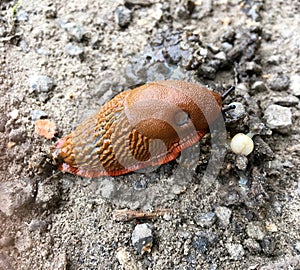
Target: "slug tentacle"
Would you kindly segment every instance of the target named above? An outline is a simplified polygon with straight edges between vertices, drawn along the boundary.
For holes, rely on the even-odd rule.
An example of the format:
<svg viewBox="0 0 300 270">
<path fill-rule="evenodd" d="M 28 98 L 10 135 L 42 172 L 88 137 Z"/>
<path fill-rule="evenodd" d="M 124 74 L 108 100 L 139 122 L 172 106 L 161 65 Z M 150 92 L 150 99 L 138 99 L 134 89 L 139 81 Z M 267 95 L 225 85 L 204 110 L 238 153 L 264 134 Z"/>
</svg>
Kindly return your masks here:
<svg viewBox="0 0 300 270">
<path fill-rule="evenodd" d="M 210 124 L 222 115 L 222 96 L 196 84 L 179 81 L 162 81 L 147 84 L 126 92 L 122 92 L 103 106 L 93 115 L 80 124 L 74 131 L 56 142 L 52 151 L 52 156 L 59 161 L 59 170 L 85 177 L 97 177 L 107 175 L 115 176 L 123 174 L 149 166 L 154 166 L 168 162 L 176 158 L 182 150 L 196 143 L 207 133 Z"/>
</svg>

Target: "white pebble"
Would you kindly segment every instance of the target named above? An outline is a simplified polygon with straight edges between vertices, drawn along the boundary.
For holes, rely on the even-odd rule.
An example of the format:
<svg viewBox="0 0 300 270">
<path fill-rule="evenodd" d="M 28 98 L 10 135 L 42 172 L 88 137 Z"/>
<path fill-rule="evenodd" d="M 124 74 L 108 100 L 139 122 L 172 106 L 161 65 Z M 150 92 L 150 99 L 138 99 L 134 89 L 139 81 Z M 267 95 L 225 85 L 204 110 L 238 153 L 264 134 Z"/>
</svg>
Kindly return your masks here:
<svg viewBox="0 0 300 270">
<path fill-rule="evenodd" d="M 233 137 L 231 141 L 230 146 L 232 150 L 235 154 L 239 154 L 247 156 L 248 155 L 252 152 L 254 148 L 254 144 L 252 139 L 248 136 L 242 133 L 238 133 Z"/>
</svg>

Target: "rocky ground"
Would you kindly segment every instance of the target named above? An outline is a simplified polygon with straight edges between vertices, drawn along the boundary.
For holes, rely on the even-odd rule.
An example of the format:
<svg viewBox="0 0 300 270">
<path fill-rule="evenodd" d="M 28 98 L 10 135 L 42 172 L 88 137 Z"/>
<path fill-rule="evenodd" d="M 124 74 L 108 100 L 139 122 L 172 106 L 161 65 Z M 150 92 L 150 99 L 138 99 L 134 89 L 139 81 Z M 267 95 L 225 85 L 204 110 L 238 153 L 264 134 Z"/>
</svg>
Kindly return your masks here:
<svg viewBox="0 0 300 270">
<path fill-rule="evenodd" d="M 300 105 L 299 101 L 300 93 L 300 4 L 296 1 L 240 1 L 234 0 L 200 1 L 122 0 L 114 1 L 29 1 L 0 1 L 0 133 L 0 269 L 273 269 L 300 269 Z M 58 138 L 67 134 L 102 105 L 118 93 L 135 85 L 165 79 L 179 79 L 205 85 L 221 93 L 231 85 L 236 85 L 236 90 L 226 101 L 225 106 L 235 101 L 236 109 L 225 114 L 228 144 L 223 145 L 224 159 L 219 170 L 215 159 L 211 164 L 215 145 L 207 134 L 197 146 L 191 148 L 178 159 L 155 169 L 120 176 L 89 179 L 59 172 L 50 155 L 50 148 Z M 239 132 L 252 134 L 256 149 L 247 157 L 234 154 L 228 146 L 231 138 Z M 165 209 L 162 215 L 153 219 L 116 220 L 115 211 L 124 208 L 131 211 L 140 210 L 148 213 Z M 44 124 L 52 129 L 43 134 L 36 128 Z M 206 181 L 208 175 L 218 175 L 210 181 Z"/>
</svg>

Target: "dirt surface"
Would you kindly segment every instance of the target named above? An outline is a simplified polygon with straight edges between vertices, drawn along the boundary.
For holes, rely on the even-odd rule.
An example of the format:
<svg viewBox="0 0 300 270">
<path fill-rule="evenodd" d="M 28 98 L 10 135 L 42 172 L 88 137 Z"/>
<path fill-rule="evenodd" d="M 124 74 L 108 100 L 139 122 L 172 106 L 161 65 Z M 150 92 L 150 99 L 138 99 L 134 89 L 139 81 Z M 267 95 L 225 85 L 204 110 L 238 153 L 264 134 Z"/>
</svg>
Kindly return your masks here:
<svg viewBox="0 0 300 270">
<path fill-rule="evenodd" d="M 0 269 L 254 269 L 300 269 L 300 79 L 300 4 L 296 1 L 244 1 L 230 0 L 208 1 L 170 1 L 148 0 L 112 1 L 18 1 L 0 1 L 0 133 L 0 225 Z M 197 146 L 193 147 L 176 160 L 156 168 L 117 177 L 104 177 L 89 179 L 59 172 L 50 155 L 50 148 L 57 139 L 69 133 L 83 120 L 118 93 L 138 84 L 165 79 L 185 80 L 208 86 L 215 91 L 222 93 L 231 85 L 236 85 L 236 90 L 224 103 L 238 102 L 234 111 L 229 111 L 225 116 L 228 143 L 219 148 L 220 169 L 211 165 L 218 164 L 217 159 L 210 163 L 215 146 L 211 137 L 207 134 Z M 148 211 L 168 209 L 167 213 L 155 219 L 123 222 L 113 220 L 113 210 L 124 209 Z M 253 134 L 255 149 L 248 157 L 235 155 L 229 148 L 230 139 L 239 132 Z M 135 226 L 140 223 L 147 223 L 148 242 L 152 243 L 152 251 L 142 254 L 132 240 L 136 235 Z M 41 136 L 36 121 L 44 119 L 51 120 L 38 123 L 51 125 L 52 131 Z M 207 181 L 207 173 L 218 176 Z"/>
</svg>

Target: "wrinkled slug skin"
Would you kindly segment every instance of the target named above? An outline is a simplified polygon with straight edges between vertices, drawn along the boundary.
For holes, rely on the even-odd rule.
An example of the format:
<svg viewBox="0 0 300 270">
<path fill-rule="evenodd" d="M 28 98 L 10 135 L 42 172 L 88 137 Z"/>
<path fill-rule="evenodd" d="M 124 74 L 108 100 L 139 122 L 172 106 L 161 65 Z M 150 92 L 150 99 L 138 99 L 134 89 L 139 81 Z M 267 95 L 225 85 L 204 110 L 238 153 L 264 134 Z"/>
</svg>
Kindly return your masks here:
<svg viewBox="0 0 300 270">
<path fill-rule="evenodd" d="M 59 170 L 85 177 L 97 177 L 107 175 L 115 176 L 123 174 L 149 166 L 153 166 L 165 163 L 175 159 L 182 150 L 196 143 L 208 130 L 208 125 L 221 115 L 222 100 L 220 95 L 198 85 L 182 81 L 162 81 L 147 84 L 129 91 L 120 93 L 104 105 L 93 115 L 80 124 L 74 131 L 56 142 L 52 151 L 52 155 L 59 163 Z"/>
</svg>

